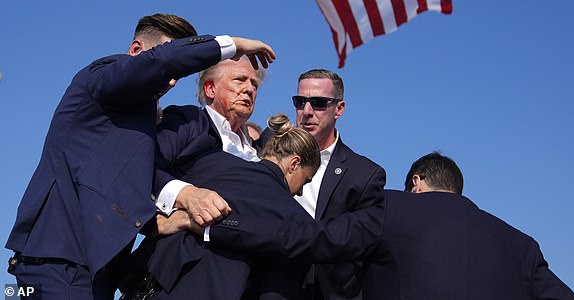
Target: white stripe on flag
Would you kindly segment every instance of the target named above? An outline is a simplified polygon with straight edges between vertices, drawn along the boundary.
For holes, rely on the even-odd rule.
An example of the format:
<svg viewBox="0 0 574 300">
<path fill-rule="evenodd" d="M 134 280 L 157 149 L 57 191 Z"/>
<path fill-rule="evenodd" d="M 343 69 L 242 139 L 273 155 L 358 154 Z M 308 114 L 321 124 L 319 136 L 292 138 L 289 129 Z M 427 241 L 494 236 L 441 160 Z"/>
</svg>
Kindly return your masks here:
<svg viewBox="0 0 574 300">
<path fill-rule="evenodd" d="M 341 53 L 344 46 L 346 42 L 346 40 L 349 41 L 349 47 L 347 48 L 352 48 L 349 40 L 345 31 L 344 27 L 333 3 L 331 0 L 317 0 L 317 2 L 321 8 L 322 11 L 327 21 L 333 30 L 336 31 L 337 36 L 338 46 L 337 52 Z"/>
<path fill-rule="evenodd" d="M 418 1 L 416 0 L 404 0 L 406 12 L 407 14 L 407 21 L 409 21 L 416 17 L 417 13 L 418 5 Z"/>
<path fill-rule="evenodd" d="M 394 32 L 398 29 L 393 3 L 397 3 L 397 8 L 402 11 L 397 11 L 398 20 L 402 23 L 407 22 L 416 17 L 419 9 L 419 0 L 316 0 L 331 29 L 339 58 L 339 68 L 343 67 L 347 56 L 353 49 L 351 39 L 349 34 L 352 33 L 353 39 L 358 46 L 367 42 L 374 38 L 374 33 L 383 33 L 379 26 L 384 26 L 384 33 L 388 34 Z M 427 9 L 448 14 L 452 13 L 452 0 L 425 0 Z M 379 17 L 374 11 L 369 15 L 367 8 L 379 11 Z M 348 28 L 350 32 L 346 32 L 343 20 Z M 372 28 L 371 20 L 378 28 Z M 341 10 L 341 16 L 340 18 L 337 9 Z M 444 12 L 441 2 L 444 2 Z M 356 24 L 350 23 L 354 20 Z"/>
<path fill-rule="evenodd" d="M 377 0 L 377 3 L 379 10 L 384 26 L 385 30 L 385 34 L 391 33 L 397 29 L 397 27 L 393 9 L 392 4 L 390 0 Z"/>
<path fill-rule="evenodd" d="M 441 0 L 427 0 L 427 2 L 428 10 L 440 12 L 442 11 L 441 2 Z"/>
<path fill-rule="evenodd" d="M 366 8 L 362 0 L 349 0 L 349 3 L 359 30 L 360 32 L 362 43 L 366 43 L 368 41 L 373 39 L 374 37 L 369 18 L 367 13 Z"/>
</svg>

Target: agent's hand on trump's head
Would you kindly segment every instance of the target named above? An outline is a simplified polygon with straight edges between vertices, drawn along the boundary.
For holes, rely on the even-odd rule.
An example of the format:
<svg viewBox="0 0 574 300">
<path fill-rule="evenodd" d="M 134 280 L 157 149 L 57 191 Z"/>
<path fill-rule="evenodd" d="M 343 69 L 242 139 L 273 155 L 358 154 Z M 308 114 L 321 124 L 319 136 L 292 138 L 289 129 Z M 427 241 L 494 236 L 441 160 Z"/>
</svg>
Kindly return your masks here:
<svg viewBox="0 0 574 300">
<path fill-rule="evenodd" d="M 236 37 L 232 37 L 233 40 L 236 47 L 236 55 L 231 59 L 238 60 L 241 56 L 245 55 L 249 58 L 251 63 L 256 71 L 259 67 L 257 60 L 258 58 L 263 68 L 268 68 L 269 64 L 273 62 L 276 58 L 276 55 L 273 49 L 268 45 L 258 40 L 253 40 L 244 38 Z"/>
</svg>

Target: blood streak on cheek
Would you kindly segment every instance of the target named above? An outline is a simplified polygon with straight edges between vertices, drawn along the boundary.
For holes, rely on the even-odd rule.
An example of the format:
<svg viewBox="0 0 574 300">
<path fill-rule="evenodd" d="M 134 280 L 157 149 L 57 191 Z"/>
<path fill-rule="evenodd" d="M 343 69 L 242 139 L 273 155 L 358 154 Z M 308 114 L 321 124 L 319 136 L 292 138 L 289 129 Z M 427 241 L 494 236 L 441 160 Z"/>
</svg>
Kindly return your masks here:
<svg viewBox="0 0 574 300">
<path fill-rule="evenodd" d="M 241 93 L 241 91 L 237 91 L 227 88 L 225 89 L 228 90 L 228 91 L 233 93 L 237 95 L 240 95 Z"/>
</svg>

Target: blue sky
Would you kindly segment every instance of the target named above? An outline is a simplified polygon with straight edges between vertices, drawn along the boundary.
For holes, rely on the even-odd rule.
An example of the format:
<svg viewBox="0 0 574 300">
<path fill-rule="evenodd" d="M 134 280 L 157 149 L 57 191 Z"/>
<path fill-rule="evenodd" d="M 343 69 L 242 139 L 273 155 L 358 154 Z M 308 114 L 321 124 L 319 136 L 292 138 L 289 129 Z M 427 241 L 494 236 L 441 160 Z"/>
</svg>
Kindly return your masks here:
<svg viewBox="0 0 574 300">
<path fill-rule="evenodd" d="M 13 223 L 20 198 L 37 164 L 53 111 L 74 74 L 91 61 L 106 55 L 126 52 L 136 23 L 141 16 L 159 12 L 177 14 L 189 20 L 200 33 L 223 34 L 260 39 L 273 46 L 279 58 L 269 69 L 266 82 L 259 90 L 253 121 L 263 125 L 269 115 L 282 112 L 295 117 L 289 97 L 295 94 L 298 74 L 313 68 L 327 68 L 338 72 L 345 81 L 347 109 L 337 126 L 345 143 L 384 167 L 388 173 L 387 188 L 402 189 L 407 170 L 415 159 L 436 149 L 457 161 L 465 176 L 465 194 L 483 208 L 537 239 L 552 270 L 570 287 L 574 287 L 574 215 L 574 196 L 570 190 L 574 185 L 574 125 L 572 115 L 574 108 L 574 1 L 454 1 L 454 15 L 426 12 L 389 35 L 378 37 L 353 51 L 348 57 L 344 69 L 337 69 L 337 57 L 328 26 L 314 1 L 134 1 L 102 1 L 82 3 L 77 1 L 21 1 L 3 2 L 0 11 L 0 73 L 0 100 L 3 108 L 0 130 L 2 138 L 0 179 L 3 196 L 0 212 L 0 239 L 4 243 Z M 162 99 L 163 104 L 195 104 L 195 76 L 189 76 Z M 4 271 L 0 273 L 0 282 L 13 283 L 15 279 Z M 0 250 L 0 261 L 5 262 L 11 254 L 8 250 Z"/>
</svg>

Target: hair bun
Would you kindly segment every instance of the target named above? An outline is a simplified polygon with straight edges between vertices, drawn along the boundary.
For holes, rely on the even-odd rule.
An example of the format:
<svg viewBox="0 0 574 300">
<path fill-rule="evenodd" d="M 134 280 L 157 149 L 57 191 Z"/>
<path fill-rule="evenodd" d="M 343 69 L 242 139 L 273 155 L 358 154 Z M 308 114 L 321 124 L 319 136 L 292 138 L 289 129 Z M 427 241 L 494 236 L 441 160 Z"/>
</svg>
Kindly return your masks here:
<svg viewBox="0 0 574 300">
<path fill-rule="evenodd" d="M 273 131 L 276 136 L 281 136 L 295 128 L 294 126 L 286 115 L 280 113 L 273 116 L 268 119 L 268 127 Z"/>
</svg>

